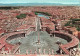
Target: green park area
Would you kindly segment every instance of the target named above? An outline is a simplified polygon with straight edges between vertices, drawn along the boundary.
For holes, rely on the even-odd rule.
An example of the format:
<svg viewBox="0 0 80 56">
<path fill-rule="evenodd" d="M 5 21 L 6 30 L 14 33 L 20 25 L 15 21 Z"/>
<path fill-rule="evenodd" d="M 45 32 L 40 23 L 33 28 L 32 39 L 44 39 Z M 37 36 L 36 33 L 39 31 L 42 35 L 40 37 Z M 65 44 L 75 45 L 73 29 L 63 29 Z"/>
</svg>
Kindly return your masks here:
<svg viewBox="0 0 80 56">
<path fill-rule="evenodd" d="M 80 19 L 70 19 L 70 21 L 69 21 L 64 25 L 67 26 L 76 27 L 77 30 L 80 31 Z"/>
<path fill-rule="evenodd" d="M 17 19 L 21 19 L 26 18 L 26 14 L 21 14 L 16 16 Z"/>
</svg>

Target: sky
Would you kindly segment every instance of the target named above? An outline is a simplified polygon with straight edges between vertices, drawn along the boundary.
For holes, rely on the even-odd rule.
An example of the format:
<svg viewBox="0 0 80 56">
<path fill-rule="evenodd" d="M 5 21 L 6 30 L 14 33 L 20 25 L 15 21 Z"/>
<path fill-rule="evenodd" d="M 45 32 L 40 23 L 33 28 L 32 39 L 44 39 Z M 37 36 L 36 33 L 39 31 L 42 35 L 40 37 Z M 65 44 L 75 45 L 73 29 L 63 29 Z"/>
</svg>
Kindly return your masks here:
<svg viewBox="0 0 80 56">
<path fill-rule="evenodd" d="M 5 3 L 3 4 L 10 3 L 56 3 L 69 4 L 80 4 L 80 0 L 0 0 L 0 3 Z"/>
</svg>

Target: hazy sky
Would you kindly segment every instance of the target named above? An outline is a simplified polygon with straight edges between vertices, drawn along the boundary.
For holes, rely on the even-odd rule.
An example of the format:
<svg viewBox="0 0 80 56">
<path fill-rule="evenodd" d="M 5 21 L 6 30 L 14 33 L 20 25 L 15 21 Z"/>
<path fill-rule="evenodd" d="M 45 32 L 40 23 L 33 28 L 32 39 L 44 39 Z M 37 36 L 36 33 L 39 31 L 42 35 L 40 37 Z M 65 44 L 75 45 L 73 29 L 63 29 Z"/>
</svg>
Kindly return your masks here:
<svg viewBox="0 0 80 56">
<path fill-rule="evenodd" d="M 80 0 L 0 0 L 0 3 L 57 3 L 70 4 L 79 4 L 80 2 Z"/>
</svg>

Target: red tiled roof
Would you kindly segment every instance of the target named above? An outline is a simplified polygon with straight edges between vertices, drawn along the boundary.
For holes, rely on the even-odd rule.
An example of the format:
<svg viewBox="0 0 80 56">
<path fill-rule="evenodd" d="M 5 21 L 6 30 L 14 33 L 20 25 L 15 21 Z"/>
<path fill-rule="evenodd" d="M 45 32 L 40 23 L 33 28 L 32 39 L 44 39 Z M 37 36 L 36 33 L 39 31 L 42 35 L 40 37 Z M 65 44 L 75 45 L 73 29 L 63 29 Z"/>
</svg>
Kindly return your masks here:
<svg viewBox="0 0 80 56">
<path fill-rule="evenodd" d="M 0 30 L 0 34 L 3 34 L 5 32 L 1 27 Z"/>
<path fill-rule="evenodd" d="M 25 30 L 26 28 L 26 30 L 30 28 L 31 27 L 36 27 L 33 25 L 27 25 L 25 24 L 15 29 L 16 30 Z"/>
</svg>

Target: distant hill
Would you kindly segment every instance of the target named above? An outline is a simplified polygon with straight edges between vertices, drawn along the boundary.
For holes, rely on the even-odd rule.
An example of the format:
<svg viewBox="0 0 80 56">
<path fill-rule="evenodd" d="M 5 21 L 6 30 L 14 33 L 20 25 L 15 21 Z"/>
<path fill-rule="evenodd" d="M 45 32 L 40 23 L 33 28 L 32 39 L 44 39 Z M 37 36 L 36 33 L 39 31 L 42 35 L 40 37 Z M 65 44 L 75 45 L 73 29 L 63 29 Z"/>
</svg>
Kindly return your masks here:
<svg viewBox="0 0 80 56">
<path fill-rule="evenodd" d="M 63 6 L 80 6 L 80 4 L 66 4 L 54 3 L 14 3 L 10 4 L 0 4 L 0 6 L 60 6 L 58 5 Z"/>
</svg>

